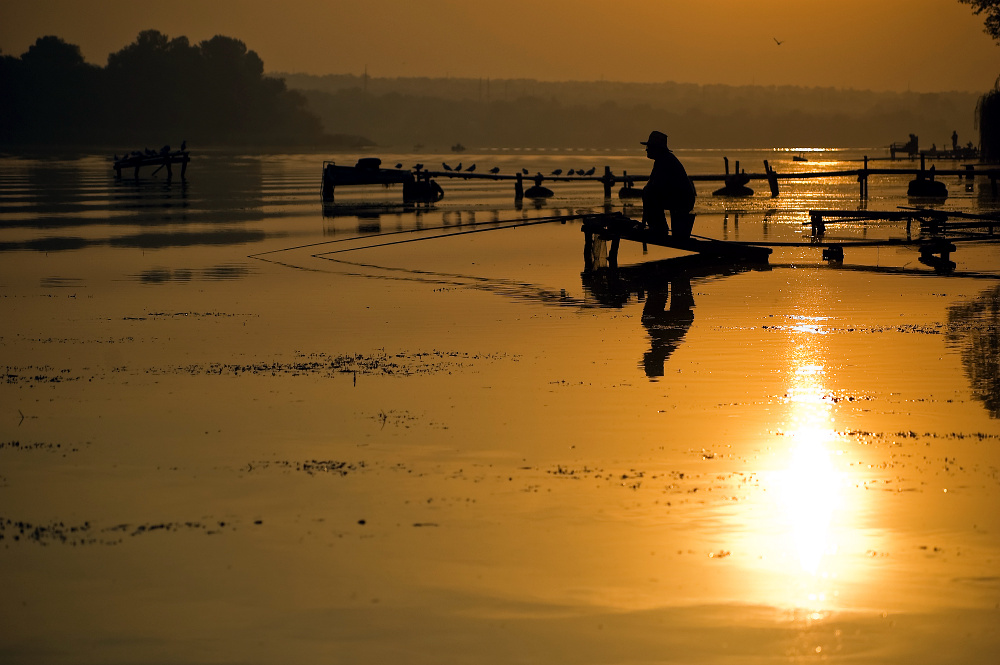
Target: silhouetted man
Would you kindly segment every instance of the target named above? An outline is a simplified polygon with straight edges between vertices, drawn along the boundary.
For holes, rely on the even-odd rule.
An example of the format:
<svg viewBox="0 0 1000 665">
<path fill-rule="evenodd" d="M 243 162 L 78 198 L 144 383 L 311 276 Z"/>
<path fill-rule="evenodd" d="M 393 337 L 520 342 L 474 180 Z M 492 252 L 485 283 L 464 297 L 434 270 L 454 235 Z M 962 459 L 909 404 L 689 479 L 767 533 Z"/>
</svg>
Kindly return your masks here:
<svg viewBox="0 0 1000 665">
<path fill-rule="evenodd" d="M 658 131 L 652 131 L 647 141 L 640 143 L 646 146 L 647 157 L 653 160 L 654 164 L 647 182 L 642 192 L 643 210 L 642 220 L 649 229 L 665 234 L 669 232 L 664 211 L 669 210 L 674 237 L 684 239 L 689 237 L 695 216 L 691 214 L 696 198 L 696 191 L 682 164 L 667 146 L 667 135 Z"/>
</svg>

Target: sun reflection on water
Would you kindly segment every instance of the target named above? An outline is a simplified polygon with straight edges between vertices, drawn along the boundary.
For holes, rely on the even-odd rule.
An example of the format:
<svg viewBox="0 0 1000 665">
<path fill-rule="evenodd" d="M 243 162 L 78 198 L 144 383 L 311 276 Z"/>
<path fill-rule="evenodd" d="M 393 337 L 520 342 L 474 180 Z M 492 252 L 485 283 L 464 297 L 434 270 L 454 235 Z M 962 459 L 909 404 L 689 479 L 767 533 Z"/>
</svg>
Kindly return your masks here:
<svg viewBox="0 0 1000 665">
<path fill-rule="evenodd" d="M 819 619 L 829 610 L 837 593 L 835 583 L 838 577 L 838 525 L 843 525 L 845 473 L 837 468 L 839 432 L 834 428 L 835 401 L 825 383 L 828 379 L 821 342 L 822 329 L 815 326 L 815 322 L 801 322 L 795 326 L 796 342 L 788 356 L 790 382 L 783 402 L 789 407 L 783 435 L 788 444 L 784 454 L 784 463 L 771 474 L 768 484 L 775 506 L 774 519 L 781 522 L 777 527 L 783 535 L 782 551 L 789 557 L 794 553 L 798 567 L 787 566 L 783 574 L 795 582 L 785 588 L 794 595 L 786 602 L 811 613 L 810 618 Z"/>
</svg>

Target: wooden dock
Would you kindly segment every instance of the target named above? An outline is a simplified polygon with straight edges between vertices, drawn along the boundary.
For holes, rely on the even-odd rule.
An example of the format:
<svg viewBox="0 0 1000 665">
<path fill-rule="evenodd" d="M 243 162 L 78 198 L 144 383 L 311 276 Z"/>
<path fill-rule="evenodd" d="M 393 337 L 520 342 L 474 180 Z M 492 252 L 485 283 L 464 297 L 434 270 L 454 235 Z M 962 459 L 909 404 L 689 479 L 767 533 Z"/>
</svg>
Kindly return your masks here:
<svg viewBox="0 0 1000 665">
<path fill-rule="evenodd" d="M 159 152 L 149 151 L 134 151 L 120 158 L 116 156 L 113 161 L 113 167 L 116 179 L 122 179 L 122 169 L 133 168 L 133 177 L 138 181 L 141 167 L 156 167 L 154 174 L 162 168 L 166 168 L 167 180 L 171 180 L 173 175 L 172 166 L 177 163 L 181 166 L 180 175 L 182 181 L 186 180 L 186 171 L 190 158 L 189 152 L 184 148 L 171 152 L 167 146 Z"/>
<path fill-rule="evenodd" d="M 944 234 L 958 232 L 971 233 L 977 231 L 988 236 L 993 236 L 996 229 L 1000 227 L 1000 213 L 990 214 L 979 214 L 915 207 L 903 207 L 892 211 L 856 211 L 834 210 L 810 210 L 810 219 L 811 233 L 813 237 L 820 238 L 825 236 L 826 224 L 865 221 L 906 221 L 906 235 L 910 237 L 913 221 L 918 222 L 921 230 L 930 234 Z"/>
<path fill-rule="evenodd" d="M 381 161 L 376 158 L 363 158 L 356 167 L 335 165 L 332 171 L 327 169 L 333 162 L 324 162 L 323 183 L 323 200 L 333 200 L 333 187 L 341 185 L 376 184 L 385 185 L 410 181 L 433 183 L 438 199 L 445 194 L 436 184 L 436 179 L 484 180 L 513 183 L 515 202 L 530 197 L 531 188 L 525 189 L 524 180 L 533 181 L 537 191 L 552 191 L 542 187 L 542 183 L 578 182 L 594 182 L 602 185 L 605 199 L 611 199 L 616 185 L 623 185 L 632 191 L 632 185 L 646 183 L 649 175 L 615 174 L 608 165 L 601 174 L 592 173 L 571 175 L 538 173 L 531 175 L 520 172 L 513 174 L 487 173 L 452 170 L 429 170 L 420 165 L 412 170 L 363 166 L 362 163 Z M 800 171 L 779 173 L 764 159 L 762 172 L 744 172 L 737 160 L 734 172 L 730 174 L 728 159 L 725 159 L 725 172 L 716 174 L 688 174 L 691 182 L 723 183 L 724 187 L 717 191 L 721 195 L 750 196 L 746 188 L 735 187 L 737 179 L 740 184 L 763 181 L 767 183 L 770 196 L 775 198 L 780 196 L 781 181 L 841 178 L 849 178 L 859 182 L 859 199 L 866 200 L 869 194 L 869 180 L 880 177 L 912 176 L 913 178 L 931 180 L 947 176 L 956 176 L 971 183 L 977 178 L 989 178 L 994 196 L 1000 196 L 1000 167 L 968 164 L 959 169 L 926 168 L 926 161 L 922 158 L 919 167 L 889 168 L 872 167 L 866 155 L 860 168 L 829 171 Z"/>
<path fill-rule="evenodd" d="M 687 239 L 681 239 L 645 228 L 643 223 L 619 213 L 598 214 L 584 217 L 582 231 L 586 234 L 585 256 L 591 257 L 597 250 L 597 240 L 610 242 L 607 257 L 608 266 L 617 267 L 617 255 L 622 239 L 640 243 L 645 247 L 649 245 L 674 248 L 733 263 L 767 263 L 774 248 L 821 248 L 823 260 L 835 263 L 843 262 L 845 249 L 868 247 L 913 247 L 919 251 L 919 261 L 939 272 L 951 272 L 957 265 L 949 258 L 961 242 L 1000 242 L 1000 235 L 994 235 L 995 228 L 1000 227 L 1000 215 L 983 215 L 916 208 L 889 211 L 810 210 L 813 237 L 803 241 L 726 241 L 695 236 Z M 907 221 L 906 238 L 844 240 L 826 240 L 822 231 L 824 223 L 874 220 Z M 911 222 L 920 221 L 920 236 L 911 237 Z"/>
<path fill-rule="evenodd" d="M 641 222 L 618 213 L 594 215 L 585 217 L 581 229 L 587 236 L 587 252 L 592 247 L 594 238 L 611 242 L 608 252 L 608 262 L 612 267 L 617 266 L 617 256 L 621 240 L 627 240 L 649 245 L 672 248 L 697 253 L 705 256 L 737 262 L 766 263 L 773 249 L 759 245 L 739 244 L 726 241 L 697 237 L 677 238 L 667 233 L 650 230 Z"/>
<path fill-rule="evenodd" d="M 431 172 L 420 170 L 381 169 L 381 158 L 362 158 L 353 166 L 343 166 L 331 161 L 323 161 L 322 197 L 325 202 L 333 202 L 335 194 L 335 188 L 341 186 L 402 184 L 404 203 L 433 203 L 443 198 L 444 192 L 431 177 Z"/>
</svg>

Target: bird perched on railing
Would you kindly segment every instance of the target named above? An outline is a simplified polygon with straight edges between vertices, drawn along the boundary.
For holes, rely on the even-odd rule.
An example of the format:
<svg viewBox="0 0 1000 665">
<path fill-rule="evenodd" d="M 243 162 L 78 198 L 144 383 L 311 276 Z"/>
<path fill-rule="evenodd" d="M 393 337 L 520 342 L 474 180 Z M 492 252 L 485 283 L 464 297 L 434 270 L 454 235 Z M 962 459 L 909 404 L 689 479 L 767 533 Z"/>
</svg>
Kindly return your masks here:
<svg viewBox="0 0 1000 665">
<path fill-rule="evenodd" d="M 466 168 L 466 172 L 471 172 L 475 171 L 476 167 L 476 164 L 473 164 Z"/>
<path fill-rule="evenodd" d="M 451 171 L 453 170 L 451 166 L 446 163 L 442 162 L 442 167 L 447 171 Z"/>
<path fill-rule="evenodd" d="M 557 176 L 562 174 L 562 169 L 556 169 L 551 172 L 551 175 L 553 175 Z"/>
<path fill-rule="evenodd" d="M 500 169 L 499 167 L 493 167 L 490 171 L 491 174 L 495 174 L 499 173 Z"/>
</svg>

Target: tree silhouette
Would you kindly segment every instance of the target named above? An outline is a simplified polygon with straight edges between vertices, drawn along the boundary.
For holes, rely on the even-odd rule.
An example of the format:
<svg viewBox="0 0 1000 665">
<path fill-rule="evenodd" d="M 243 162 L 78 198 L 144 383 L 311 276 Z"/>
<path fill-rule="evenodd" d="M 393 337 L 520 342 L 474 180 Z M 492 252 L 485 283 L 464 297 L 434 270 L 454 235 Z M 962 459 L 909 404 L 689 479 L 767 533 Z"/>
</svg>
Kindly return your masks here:
<svg viewBox="0 0 1000 665">
<path fill-rule="evenodd" d="M 3 128 L 0 135 L 5 142 L 12 142 L 19 128 L 23 129 L 25 138 L 32 140 L 64 140 L 74 135 L 89 124 L 98 112 L 98 102 L 89 93 L 99 85 L 99 68 L 86 64 L 78 46 L 70 44 L 55 36 L 46 36 L 38 39 L 20 59 L 4 57 L 0 70 L 0 75 L 6 84 L 0 87 L 0 105 L 3 109 Z"/>
<path fill-rule="evenodd" d="M 1000 160 L 1000 78 L 998 78 L 992 90 L 984 94 L 980 99 L 976 108 L 977 123 L 980 133 L 980 142 L 981 158 L 985 161 L 995 162 Z M 975 14 L 985 13 L 985 32 L 1000 43 L 1000 0 L 959 0 L 960 3 L 971 5 Z"/>
<path fill-rule="evenodd" d="M 0 142 L 18 144 L 127 142 L 159 150 L 164 141 L 185 139 L 194 144 L 225 144 L 326 143 L 331 138 L 323 133 L 320 121 L 306 109 L 306 100 L 300 93 L 288 90 L 282 80 L 264 76 L 264 62 L 239 39 L 218 35 L 193 47 L 186 37 L 171 38 L 156 30 L 145 30 L 130 44 L 110 55 L 105 69 L 85 63 L 78 47 L 52 36 L 41 38 L 19 58 L 0 57 L 0 122 Z"/>
<path fill-rule="evenodd" d="M 959 0 L 960 3 L 969 5 L 973 7 L 973 12 L 977 15 L 984 13 L 986 14 L 984 31 L 994 39 L 1000 41 L 1000 0 Z"/>
</svg>

